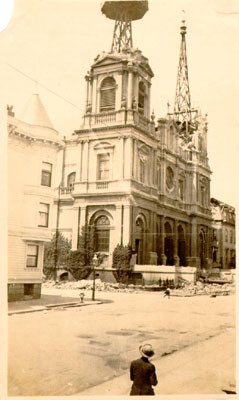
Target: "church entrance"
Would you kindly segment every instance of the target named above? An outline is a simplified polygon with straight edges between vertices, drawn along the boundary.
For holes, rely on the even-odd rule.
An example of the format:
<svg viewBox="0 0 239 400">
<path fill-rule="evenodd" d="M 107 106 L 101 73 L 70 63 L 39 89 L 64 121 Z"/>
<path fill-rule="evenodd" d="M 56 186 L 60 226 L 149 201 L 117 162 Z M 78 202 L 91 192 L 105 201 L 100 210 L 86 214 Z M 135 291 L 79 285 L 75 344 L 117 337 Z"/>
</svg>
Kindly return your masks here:
<svg viewBox="0 0 239 400">
<path fill-rule="evenodd" d="M 186 264 L 186 246 L 184 232 L 183 228 L 180 224 L 178 227 L 178 249 L 179 265 L 181 266 L 185 266 Z"/>
<path fill-rule="evenodd" d="M 167 258 L 167 265 L 174 265 L 174 259 L 173 254 L 174 256 L 174 246 L 173 235 L 171 226 L 167 221 L 165 224 L 165 241 L 164 245 L 165 249 L 165 255 Z"/>
</svg>

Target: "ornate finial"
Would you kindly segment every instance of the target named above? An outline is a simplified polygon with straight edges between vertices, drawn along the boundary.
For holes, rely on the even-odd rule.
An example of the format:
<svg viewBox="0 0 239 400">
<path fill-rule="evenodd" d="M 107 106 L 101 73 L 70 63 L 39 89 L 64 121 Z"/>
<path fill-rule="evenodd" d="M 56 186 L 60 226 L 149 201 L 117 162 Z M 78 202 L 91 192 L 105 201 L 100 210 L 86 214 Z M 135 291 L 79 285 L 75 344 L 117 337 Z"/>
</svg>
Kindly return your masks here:
<svg viewBox="0 0 239 400">
<path fill-rule="evenodd" d="M 168 110 L 167 112 L 169 115 L 170 111 L 170 104 L 168 100 L 167 105 Z"/>
<path fill-rule="evenodd" d="M 186 33 L 186 23 L 185 10 L 182 10 L 182 24 L 180 29 L 181 33 L 181 35 L 185 35 Z"/>
</svg>

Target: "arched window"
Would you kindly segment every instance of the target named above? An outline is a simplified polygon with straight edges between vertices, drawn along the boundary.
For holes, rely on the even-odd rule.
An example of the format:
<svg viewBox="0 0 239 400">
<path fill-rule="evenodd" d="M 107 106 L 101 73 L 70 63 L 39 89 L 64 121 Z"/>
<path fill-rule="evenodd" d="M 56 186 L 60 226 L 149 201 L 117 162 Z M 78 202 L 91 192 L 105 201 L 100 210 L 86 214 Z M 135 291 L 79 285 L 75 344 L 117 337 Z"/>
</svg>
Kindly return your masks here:
<svg viewBox="0 0 239 400">
<path fill-rule="evenodd" d="M 105 112 L 115 110 L 115 106 L 116 88 L 116 83 L 113 77 L 108 77 L 103 80 L 100 91 L 100 112 Z"/>
<path fill-rule="evenodd" d="M 138 98 L 138 109 L 140 113 L 144 114 L 145 104 L 145 86 L 143 82 L 141 82 L 139 83 Z"/>
<path fill-rule="evenodd" d="M 76 174 L 77 173 L 73 172 L 69 174 L 67 178 L 67 187 L 71 189 L 73 189 L 75 181 L 76 175 Z"/>
<path fill-rule="evenodd" d="M 107 252 L 109 251 L 110 231 L 110 222 L 108 217 L 104 215 L 103 215 L 99 217 L 98 217 L 95 222 L 95 251 L 100 252 Z"/>
</svg>

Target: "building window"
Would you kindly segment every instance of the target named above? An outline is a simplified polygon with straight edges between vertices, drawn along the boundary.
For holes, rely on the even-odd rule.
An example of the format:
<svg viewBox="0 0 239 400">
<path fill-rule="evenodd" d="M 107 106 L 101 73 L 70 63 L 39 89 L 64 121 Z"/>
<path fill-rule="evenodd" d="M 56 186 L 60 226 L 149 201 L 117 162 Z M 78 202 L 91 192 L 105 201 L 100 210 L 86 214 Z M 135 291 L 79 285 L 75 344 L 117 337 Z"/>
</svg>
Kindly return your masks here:
<svg viewBox="0 0 239 400">
<path fill-rule="evenodd" d="M 52 168 L 52 164 L 47 162 L 42 162 L 42 166 L 41 181 L 41 185 L 51 187 Z"/>
<path fill-rule="evenodd" d="M 225 233 L 225 242 L 228 242 L 228 231 L 226 228 Z"/>
<path fill-rule="evenodd" d="M 200 186 L 200 195 L 201 205 L 204 206 L 206 205 L 206 188 L 202 183 Z"/>
<path fill-rule="evenodd" d="M 179 197 L 182 201 L 184 198 L 184 182 L 181 178 L 179 181 Z"/>
<path fill-rule="evenodd" d="M 144 160 L 140 159 L 140 182 L 143 183 L 145 182 L 145 164 Z"/>
<path fill-rule="evenodd" d="M 230 234 L 230 243 L 233 243 L 233 232 L 231 229 Z"/>
<path fill-rule="evenodd" d="M 48 227 L 49 217 L 49 204 L 45 203 L 40 203 L 39 218 L 39 222 L 38 226 L 43 227 Z"/>
<path fill-rule="evenodd" d="M 98 157 L 98 164 L 97 179 L 100 180 L 108 180 L 109 178 L 110 168 L 110 154 L 108 153 L 106 154 L 99 154 Z"/>
<path fill-rule="evenodd" d="M 115 110 L 115 106 L 116 88 L 116 83 L 113 77 L 108 77 L 103 80 L 100 91 L 100 112 L 104 112 L 111 111 Z"/>
<path fill-rule="evenodd" d="M 76 174 L 77 173 L 73 172 L 69 174 L 67 178 L 67 187 L 71 189 L 75 188 L 74 187 L 75 180 L 76 176 Z"/>
<path fill-rule="evenodd" d="M 38 260 L 39 246 L 34 244 L 28 244 L 27 247 L 26 263 L 26 267 L 31 267 L 36 268 L 38 265 Z"/>
<path fill-rule="evenodd" d="M 144 114 L 145 106 L 145 86 L 143 82 L 141 82 L 139 83 L 138 98 L 138 109 L 140 113 Z"/>
<path fill-rule="evenodd" d="M 110 233 L 110 224 L 109 220 L 107 216 L 101 216 L 96 220 L 95 225 L 95 229 L 96 227 L 95 234 L 95 251 L 100 252 L 107 252 L 109 251 Z"/>
<path fill-rule="evenodd" d="M 168 190 L 172 190 L 174 186 L 174 173 L 171 167 L 167 167 L 166 172 L 166 185 Z"/>
</svg>

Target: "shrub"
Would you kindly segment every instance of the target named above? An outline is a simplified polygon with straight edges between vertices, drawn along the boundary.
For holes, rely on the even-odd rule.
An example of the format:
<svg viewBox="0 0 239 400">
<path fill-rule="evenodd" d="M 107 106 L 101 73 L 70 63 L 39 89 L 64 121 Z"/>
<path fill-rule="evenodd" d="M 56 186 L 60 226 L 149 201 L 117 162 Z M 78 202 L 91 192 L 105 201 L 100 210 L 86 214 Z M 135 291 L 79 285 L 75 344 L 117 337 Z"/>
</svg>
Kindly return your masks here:
<svg viewBox="0 0 239 400">
<path fill-rule="evenodd" d="M 116 270 L 114 275 L 117 281 L 118 282 L 127 284 L 130 278 L 131 274 L 130 260 L 132 255 L 132 249 L 130 245 L 125 246 L 118 244 L 114 250 L 113 255 L 113 262 L 112 267 Z"/>
</svg>

